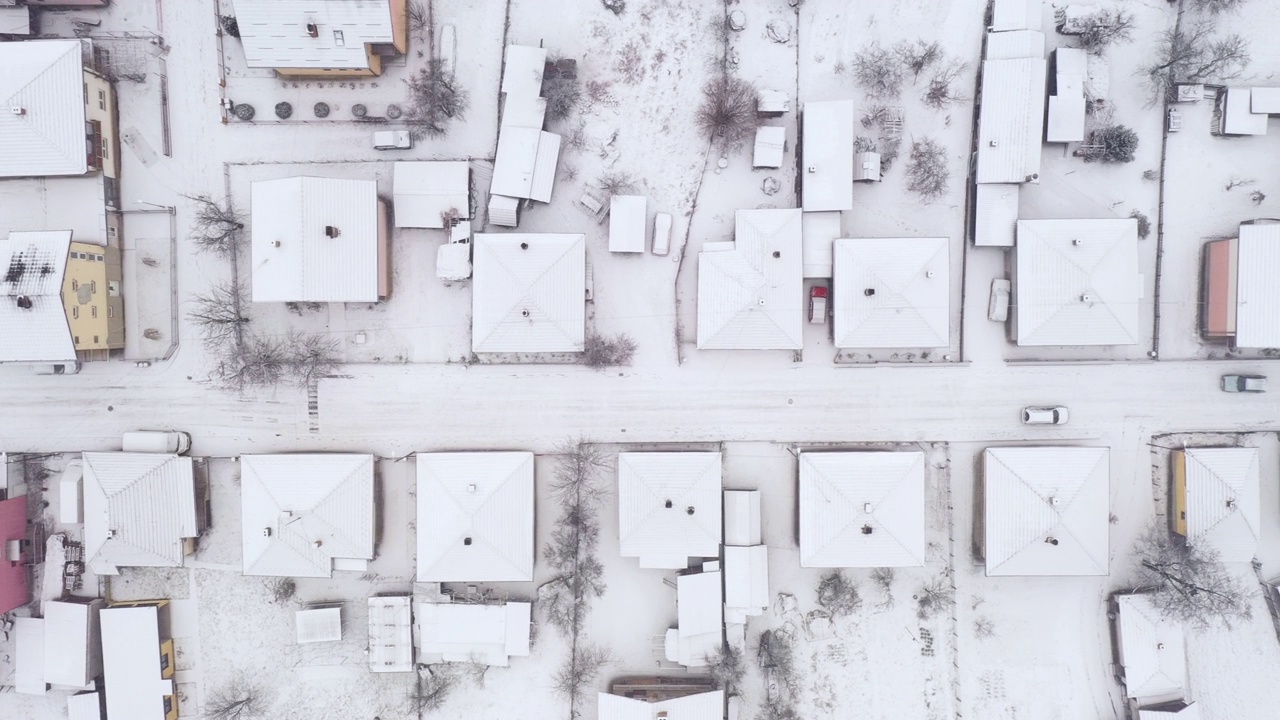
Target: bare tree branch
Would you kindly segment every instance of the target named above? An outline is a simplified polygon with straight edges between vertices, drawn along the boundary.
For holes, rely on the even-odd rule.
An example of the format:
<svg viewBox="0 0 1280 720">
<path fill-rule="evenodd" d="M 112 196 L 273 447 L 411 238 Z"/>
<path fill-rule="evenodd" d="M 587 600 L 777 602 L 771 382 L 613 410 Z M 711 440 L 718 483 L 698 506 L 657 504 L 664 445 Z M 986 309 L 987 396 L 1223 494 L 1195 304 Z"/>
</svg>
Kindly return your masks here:
<svg viewBox="0 0 1280 720">
<path fill-rule="evenodd" d="M 228 345 L 239 346 L 242 341 L 244 330 L 251 320 L 242 308 L 243 286 L 234 280 L 214 285 L 208 293 L 195 296 L 196 309 L 188 313 L 188 319 L 198 327 L 207 348 L 214 350 Z"/>
<path fill-rule="evenodd" d="M 229 256 L 234 254 L 242 241 L 242 232 L 245 226 L 243 214 L 236 210 L 229 199 L 225 204 L 220 204 L 206 194 L 194 196 L 183 196 L 197 205 L 192 220 L 192 229 L 189 237 L 195 243 L 198 250 L 213 252 L 220 255 Z"/>
<path fill-rule="evenodd" d="M 1138 556 L 1138 576 L 1141 589 L 1151 589 L 1153 605 L 1166 617 L 1199 628 L 1209 628 L 1219 623 L 1229 628 L 1234 620 L 1248 620 L 1252 616 L 1247 589 L 1221 562 L 1216 551 L 1208 547 L 1190 545 L 1181 538 L 1173 537 L 1159 525 L 1153 525 L 1138 542 L 1135 549 Z"/>
</svg>

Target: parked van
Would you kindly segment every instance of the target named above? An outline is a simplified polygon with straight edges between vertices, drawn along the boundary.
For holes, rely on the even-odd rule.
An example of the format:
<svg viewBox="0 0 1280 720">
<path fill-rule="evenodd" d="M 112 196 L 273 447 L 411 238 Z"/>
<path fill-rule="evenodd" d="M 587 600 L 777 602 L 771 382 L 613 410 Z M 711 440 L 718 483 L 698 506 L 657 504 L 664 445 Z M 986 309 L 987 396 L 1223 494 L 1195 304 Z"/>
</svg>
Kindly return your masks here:
<svg viewBox="0 0 1280 720">
<path fill-rule="evenodd" d="M 413 144 L 411 134 L 407 131 L 378 131 L 373 134 L 373 142 L 375 150 L 408 149 L 412 148 Z"/>
<path fill-rule="evenodd" d="M 75 374 L 80 371 L 81 365 L 77 360 L 63 363 L 47 363 L 37 364 L 32 366 L 32 372 L 37 375 L 54 375 Z"/>
<path fill-rule="evenodd" d="M 179 431 L 138 431 L 123 433 L 122 450 L 128 452 L 166 453 L 185 454 L 191 449 L 191 437 L 188 433 Z"/>
<path fill-rule="evenodd" d="M 652 246 L 652 254 L 660 256 L 664 256 L 668 254 L 670 246 L 670 238 L 672 222 L 672 215 L 665 213 L 656 213 L 654 220 L 654 224 Z"/>
</svg>

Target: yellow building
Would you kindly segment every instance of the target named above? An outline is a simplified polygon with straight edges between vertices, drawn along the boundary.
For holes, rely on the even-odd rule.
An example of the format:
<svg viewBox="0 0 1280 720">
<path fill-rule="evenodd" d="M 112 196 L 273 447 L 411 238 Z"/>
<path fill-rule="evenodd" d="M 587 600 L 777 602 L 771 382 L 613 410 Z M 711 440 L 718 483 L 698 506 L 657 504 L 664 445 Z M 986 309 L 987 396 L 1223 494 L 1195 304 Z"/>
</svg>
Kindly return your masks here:
<svg viewBox="0 0 1280 720">
<path fill-rule="evenodd" d="M 364 2 L 349 2 L 345 0 L 310 0 L 304 3 L 281 3 L 274 0 L 234 0 L 233 6 L 247 67 L 273 69 L 280 77 L 368 77 L 382 74 L 383 58 L 402 56 L 408 52 L 407 0 L 368 0 Z"/>
<path fill-rule="evenodd" d="M 176 655 L 170 631 L 169 601 L 164 599 L 113 603 L 100 613 L 104 677 L 106 688 L 107 717 L 135 720 L 177 720 L 178 708 L 174 678 L 176 667 Z"/>
<path fill-rule="evenodd" d="M 71 242 L 62 291 L 62 297 L 78 360 L 104 360 L 109 358 L 109 350 L 124 348 L 124 307 L 121 292 L 121 266 L 118 248 L 81 242 Z"/>
</svg>

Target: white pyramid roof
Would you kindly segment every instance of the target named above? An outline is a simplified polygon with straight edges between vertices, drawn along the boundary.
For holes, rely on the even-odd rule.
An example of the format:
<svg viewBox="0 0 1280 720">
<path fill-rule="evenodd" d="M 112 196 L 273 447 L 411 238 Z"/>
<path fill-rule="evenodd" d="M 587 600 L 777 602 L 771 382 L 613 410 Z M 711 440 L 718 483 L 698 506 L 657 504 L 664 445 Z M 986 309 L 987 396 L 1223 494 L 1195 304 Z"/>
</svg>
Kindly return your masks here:
<svg viewBox="0 0 1280 720">
<path fill-rule="evenodd" d="M 118 574 L 118 568 L 135 566 L 178 567 L 183 564 L 185 538 L 194 538 L 198 534 L 192 462 L 190 458 L 175 455 L 127 452 L 85 452 L 83 456 L 83 493 L 85 532 L 85 558 L 97 574 Z"/>
<path fill-rule="evenodd" d="M 1117 624 L 1121 663 L 1124 668 L 1126 696 L 1143 704 L 1183 699 L 1187 684 L 1187 660 L 1183 627 L 1162 617 L 1146 594 L 1125 594 L 1116 597 L 1119 610 Z"/>
<path fill-rule="evenodd" d="M 834 242 L 835 346 L 841 348 L 924 348 L 947 347 L 950 343 L 950 299 L 949 240 L 945 238 L 844 238 Z"/>
<path fill-rule="evenodd" d="M 698 310 L 697 347 L 701 349 L 798 349 L 802 347 L 803 310 L 802 245 L 802 212 L 798 209 L 737 210 L 734 242 L 709 244 L 698 255 Z"/>
<path fill-rule="evenodd" d="M 585 237 L 580 234 L 481 234 L 474 236 L 474 259 L 472 348 L 476 352 L 577 352 L 583 349 L 585 333 Z"/>
<path fill-rule="evenodd" d="M 807 452 L 801 454 L 799 463 L 800 553 L 802 567 L 923 567 L 925 548 L 924 513 L 925 456 L 920 452 Z"/>
<path fill-rule="evenodd" d="M 1259 543 L 1261 515 L 1259 453 L 1258 448 L 1188 448 L 1184 451 L 1186 460 L 1187 542 L 1212 547 L 1224 562 L 1250 562 L 1254 557 Z"/>
<path fill-rule="evenodd" d="M 4 239 L 0 239 L 0 335 L 8 340 L 0 346 L 0 362 L 59 362 L 75 360 L 76 353 L 63 299 L 62 292 L 72 235 L 70 231 L 33 231 L 29 232 L 12 232 Z M 32 307 L 26 308 L 16 305 L 19 297 L 29 298 Z"/>
<path fill-rule="evenodd" d="M 39 40 L 0 43 L 0 118 L 0 177 L 10 177 L 84 174 L 88 169 L 86 149 L 84 75 L 81 40 Z M 22 108 L 23 113 L 12 113 L 10 108 Z"/>
<path fill-rule="evenodd" d="M 533 577 L 534 547 L 534 458 L 531 452 L 455 452 L 417 454 L 417 579 L 421 582 L 465 582 L 531 581 Z"/>
<path fill-rule="evenodd" d="M 1109 574 L 1109 448 L 1074 446 L 988 448 L 984 453 L 985 535 L 986 575 L 1014 575 L 1069 576 Z"/>
<path fill-rule="evenodd" d="M 620 544 L 622 557 L 638 557 L 642 568 L 685 568 L 690 557 L 718 557 L 721 538 L 721 456 L 719 452 L 634 452 L 618 454 Z"/>
</svg>

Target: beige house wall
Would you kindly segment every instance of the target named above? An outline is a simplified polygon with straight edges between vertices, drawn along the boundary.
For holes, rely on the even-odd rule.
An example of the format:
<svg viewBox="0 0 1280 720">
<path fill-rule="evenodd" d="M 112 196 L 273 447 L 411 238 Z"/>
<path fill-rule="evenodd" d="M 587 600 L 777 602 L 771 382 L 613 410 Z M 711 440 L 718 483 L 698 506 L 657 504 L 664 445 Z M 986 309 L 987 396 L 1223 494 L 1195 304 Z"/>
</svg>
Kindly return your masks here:
<svg viewBox="0 0 1280 720">
<path fill-rule="evenodd" d="M 91 70 L 85 69 L 84 74 L 86 115 L 87 120 L 96 121 L 100 127 L 102 145 L 101 154 L 102 171 L 108 178 L 117 179 L 119 172 L 119 145 L 117 125 L 117 111 L 115 91 L 110 82 Z"/>
</svg>

